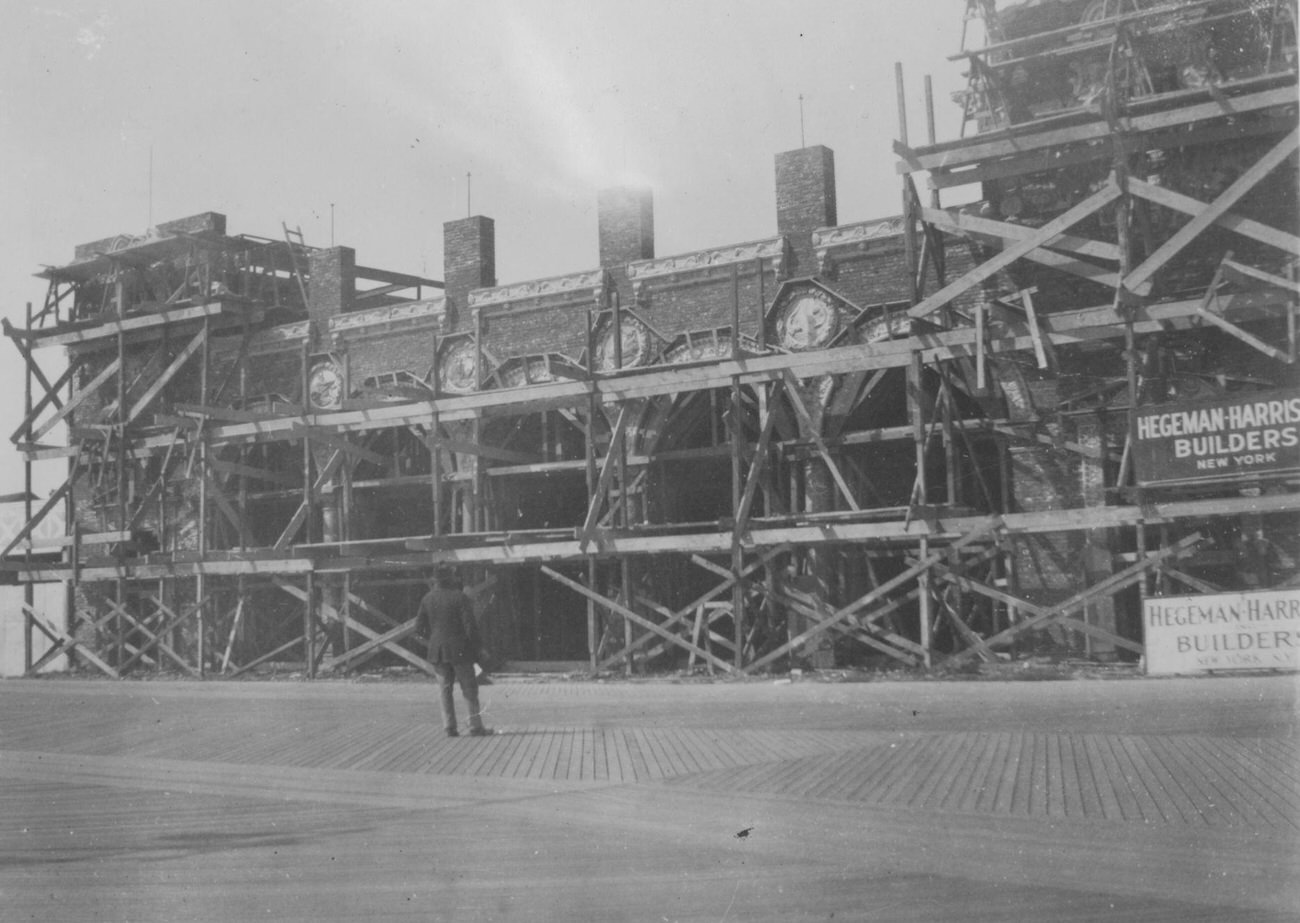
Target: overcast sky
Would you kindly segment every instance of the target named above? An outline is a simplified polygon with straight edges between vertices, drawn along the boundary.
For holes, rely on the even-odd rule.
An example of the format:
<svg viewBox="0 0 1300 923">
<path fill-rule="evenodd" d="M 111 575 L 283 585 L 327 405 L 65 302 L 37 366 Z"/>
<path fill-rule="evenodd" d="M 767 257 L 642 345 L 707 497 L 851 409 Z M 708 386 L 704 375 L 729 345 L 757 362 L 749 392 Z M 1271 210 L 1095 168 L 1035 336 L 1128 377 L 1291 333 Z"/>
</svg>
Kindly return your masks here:
<svg viewBox="0 0 1300 923">
<path fill-rule="evenodd" d="M 958 114 L 948 95 L 962 86 L 961 67 L 944 59 L 959 49 L 965 0 L 758 0 L 749 3 L 700 0 L 536 0 L 529 2 L 402 0 L 323 2 L 260 0 L 0 0 L 6 27 L 0 35 L 0 291 L 3 314 L 21 326 L 24 301 L 40 302 L 45 287 L 30 275 L 43 265 L 71 262 L 74 245 L 211 209 L 228 215 L 228 232 L 279 237 L 283 220 L 316 246 L 334 242 L 355 248 L 362 264 L 442 278 L 442 223 L 473 212 L 496 219 L 498 280 L 505 283 L 594 268 L 598 264 L 594 205 L 599 187 L 642 183 L 654 189 L 658 256 L 774 235 L 773 155 L 801 145 L 799 96 L 803 94 L 804 139 L 835 150 L 841 224 L 898 213 L 900 193 L 890 142 L 898 135 L 893 62 L 905 65 L 912 142 L 925 141 L 923 75 L 933 75 L 940 139 L 956 136 Z M 11 361 L 0 361 L 0 427 L 7 436 L 22 418 L 18 353 L 5 342 Z M 0 492 L 21 488 L 21 465 L 0 445 Z"/>
</svg>

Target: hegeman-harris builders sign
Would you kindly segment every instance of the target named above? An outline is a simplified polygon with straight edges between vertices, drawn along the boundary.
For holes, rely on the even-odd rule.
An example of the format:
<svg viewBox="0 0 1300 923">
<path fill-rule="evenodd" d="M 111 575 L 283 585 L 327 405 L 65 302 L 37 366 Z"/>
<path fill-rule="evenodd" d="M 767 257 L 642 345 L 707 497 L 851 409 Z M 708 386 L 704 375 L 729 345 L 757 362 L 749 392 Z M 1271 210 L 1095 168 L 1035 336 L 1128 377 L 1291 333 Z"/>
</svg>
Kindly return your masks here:
<svg viewBox="0 0 1300 923">
<path fill-rule="evenodd" d="M 1150 597 L 1143 602 L 1144 636 L 1148 674 L 1185 674 L 1224 670 L 1270 669 L 1293 670 L 1300 668 L 1300 588 L 1191 596 Z"/>
<path fill-rule="evenodd" d="M 1300 389 L 1244 393 L 1213 401 L 1140 407 L 1135 415 L 1134 460 L 1139 483 L 1145 486 L 1231 478 L 1249 474 L 1270 475 L 1300 471 Z"/>
</svg>

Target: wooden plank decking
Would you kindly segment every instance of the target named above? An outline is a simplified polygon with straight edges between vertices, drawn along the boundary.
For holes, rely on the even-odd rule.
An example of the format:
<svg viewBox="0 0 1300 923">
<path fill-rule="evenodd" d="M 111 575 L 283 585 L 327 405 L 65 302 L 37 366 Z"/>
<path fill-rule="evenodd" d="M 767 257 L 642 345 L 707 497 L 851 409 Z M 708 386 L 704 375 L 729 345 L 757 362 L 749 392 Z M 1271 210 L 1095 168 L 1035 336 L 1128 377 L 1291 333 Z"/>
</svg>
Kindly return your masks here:
<svg viewBox="0 0 1300 923">
<path fill-rule="evenodd" d="M 15 919 L 544 919 L 889 919 L 1055 919 L 1291 920 L 1300 908 L 1300 763 L 1293 682 L 1273 678 L 1255 681 L 1071 684 L 907 684 L 805 689 L 748 683 L 693 687 L 502 684 L 483 691 L 496 736 L 448 739 L 441 734 L 430 684 L 368 688 L 338 684 L 0 682 L 0 890 Z"/>
</svg>

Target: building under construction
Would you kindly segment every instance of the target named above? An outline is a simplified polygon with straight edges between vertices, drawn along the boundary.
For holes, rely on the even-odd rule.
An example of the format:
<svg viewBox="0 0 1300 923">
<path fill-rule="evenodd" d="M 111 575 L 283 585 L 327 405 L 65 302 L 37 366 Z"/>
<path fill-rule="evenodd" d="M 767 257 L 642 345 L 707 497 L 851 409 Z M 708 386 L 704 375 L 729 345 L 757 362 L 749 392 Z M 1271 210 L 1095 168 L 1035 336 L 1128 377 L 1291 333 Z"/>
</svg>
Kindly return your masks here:
<svg viewBox="0 0 1300 923">
<path fill-rule="evenodd" d="M 833 152 L 814 145 L 775 156 L 775 230 L 769 238 L 659 257 L 650 191 L 618 188 L 599 193 L 599 263 L 587 272 L 498 285 L 492 218 L 448 221 L 442 281 L 370 267 L 349 247 L 314 248 L 289 228 L 273 238 L 228 233 L 225 215 L 207 213 L 77 247 L 72 262 L 42 271 L 46 299 L 4 330 L 27 368 L 25 416 L 12 438 L 28 472 L 24 526 L 1 553 L 4 581 L 26 587 L 27 671 L 36 673 L 58 656 L 114 677 L 159 670 L 224 677 L 291 662 L 313 675 L 397 662 L 428 670 L 411 618 L 433 569 L 453 564 L 467 583 L 494 661 L 586 663 L 591 671 L 692 669 L 733 675 L 793 666 L 947 667 L 1025 655 L 1134 662 L 1144 654 L 1143 599 L 1294 587 L 1300 550 L 1300 389 L 1297 385 L 1297 20 L 1290 0 L 1028 0 L 997 11 L 992 0 L 969 0 L 985 42 L 952 58 L 969 76 L 960 138 L 936 140 L 930 94 L 926 143 L 911 138 L 901 107 L 897 152 L 901 216 L 839 224 Z M 34 583 L 67 585 L 67 618 L 34 606 Z M 46 500 L 30 491 L 34 465 L 60 466 L 67 478 Z M 39 524 L 59 512 L 67 535 L 37 538 Z"/>
</svg>

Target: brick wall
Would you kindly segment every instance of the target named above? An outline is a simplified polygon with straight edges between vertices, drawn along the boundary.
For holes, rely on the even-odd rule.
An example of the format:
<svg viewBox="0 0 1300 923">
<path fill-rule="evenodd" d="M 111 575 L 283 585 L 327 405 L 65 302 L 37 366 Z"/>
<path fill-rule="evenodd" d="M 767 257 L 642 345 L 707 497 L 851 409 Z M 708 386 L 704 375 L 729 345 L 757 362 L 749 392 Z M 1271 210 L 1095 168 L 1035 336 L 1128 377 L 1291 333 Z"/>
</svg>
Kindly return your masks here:
<svg viewBox="0 0 1300 923">
<path fill-rule="evenodd" d="M 733 302 L 738 292 L 741 333 L 756 337 L 760 321 L 778 286 L 772 273 L 764 272 L 762 283 L 751 267 L 743 267 L 735 287 L 729 272 L 721 272 L 708 280 L 677 284 L 664 282 L 646 285 L 637 311 L 657 330 L 670 338 L 679 333 L 732 326 L 733 318 Z"/>
<path fill-rule="evenodd" d="M 560 352 L 575 359 L 586 347 L 587 311 L 594 304 L 590 301 L 585 300 L 578 302 L 568 302 L 552 307 L 526 308 L 491 314 L 484 319 L 483 345 L 501 362 L 512 356 Z"/>
</svg>

